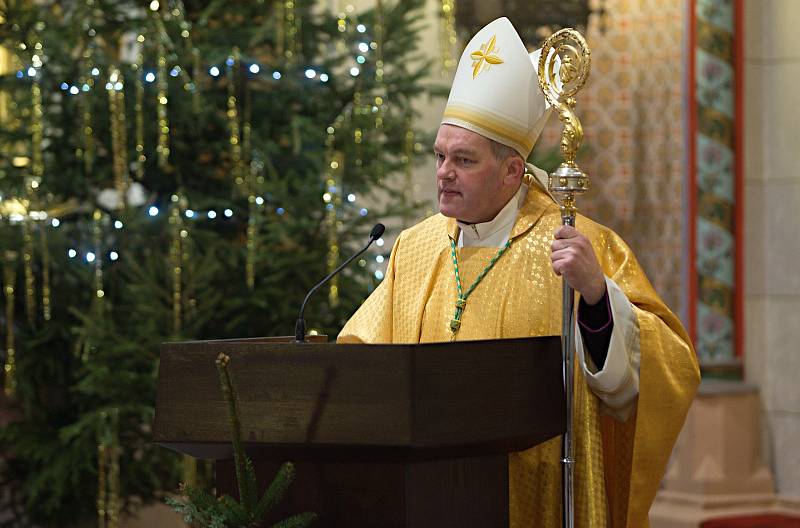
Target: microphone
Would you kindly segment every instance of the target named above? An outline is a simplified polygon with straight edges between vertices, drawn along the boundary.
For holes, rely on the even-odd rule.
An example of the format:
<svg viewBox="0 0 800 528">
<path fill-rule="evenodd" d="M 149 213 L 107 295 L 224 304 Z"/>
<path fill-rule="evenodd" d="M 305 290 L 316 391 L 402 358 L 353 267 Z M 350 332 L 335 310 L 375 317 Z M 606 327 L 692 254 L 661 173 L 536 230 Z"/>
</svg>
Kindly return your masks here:
<svg viewBox="0 0 800 528">
<path fill-rule="evenodd" d="M 372 228 L 368 242 L 361 250 L 350 257 L 311 289 L 306 296 L 300 308 L 299 315 L 295 327 L 295 338 L 297 342 L 301 342 L 305 341 L 305 328 L 304 311 L 309 298 L 321 287 L 353 260 L 365 252 L 375 240 L 381 237 L 385 230 L 385 226 L 379 222 Z"/>
</svg>

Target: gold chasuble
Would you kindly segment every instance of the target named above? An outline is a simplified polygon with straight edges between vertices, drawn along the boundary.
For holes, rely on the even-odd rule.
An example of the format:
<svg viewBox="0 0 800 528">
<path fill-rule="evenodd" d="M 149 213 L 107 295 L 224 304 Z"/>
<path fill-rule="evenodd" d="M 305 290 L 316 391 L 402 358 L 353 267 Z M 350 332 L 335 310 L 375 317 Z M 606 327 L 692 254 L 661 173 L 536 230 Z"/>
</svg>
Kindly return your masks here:
<svg viewBox="0 0 800 528">
<path fill-rule="evenodd" d="M 700 379 L 694 352 L 683 326 L 658 297 L 629 248 L 614 232 L 584 217 L 578 217 L 577 228 L 590 239 L 605 274 L 619 285 L 633 305 L 638 322 L 641 354 L 640 387 L 636 411 L 624 424 L 602 413 L 602 403 L 587 386 L 577 361 L 574 417 L 576 526 L 583 528 L 617 527 L 640 528 L 648 526 L 648 513 L 669 456 Z M 393 248 L 384 280 L 347 323 L 338 337 L 338 342 L 393 343 L 449 342 L 457 294 L 451 254 L 451 240 L 459 240 L 456 221 L 438 214 L 401 233 Z M 536 186 L 531 186 L 510 235 L 513 243 L 468 298 L 456 340 L 470 340 L 560 335 L 562 280 L 551 271 L 550 256 L 553 233 L 562 223 L 557 205 Z M 560 438 L 555 438 L 529 450 L 509 455 L 510 521 L 511 528 L 558 528 L 561 522 L 561 483 Z M 497 252 L 497 247 L 468 247 L 457 250 L 462 284 L 471 284 Z"/>
</svg>

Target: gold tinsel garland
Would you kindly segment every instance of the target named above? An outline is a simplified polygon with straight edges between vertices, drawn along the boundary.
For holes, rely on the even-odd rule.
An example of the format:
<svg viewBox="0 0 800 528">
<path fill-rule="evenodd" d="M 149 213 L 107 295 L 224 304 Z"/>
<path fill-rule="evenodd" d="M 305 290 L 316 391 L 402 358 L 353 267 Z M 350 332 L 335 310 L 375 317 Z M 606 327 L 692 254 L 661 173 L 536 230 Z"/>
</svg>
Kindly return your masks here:
<svg viewBox="0 0 800 528">
<path fill-rule="evenodd" d="M 257 240 L 259 209 L 257 195 L 257 174 L 256 165 L 252 162 L 251 139 L 251 103 L 249 90 L 245 81 L 242 82 L 245 94 L 244 109 L 244 121 L 242 127 L 242 136 L 243 158 L 241 162 L 242 170 L 247 172 L 248 212 L 248 223 L 246 233 L 246 283 L 249 289 L 253 289 L 255 285 L 257 246 Z"/>
<path fill-rule="evenodd" d="M 5 296 L 6 312 L 6 350 L 4 368 L 5 377 L 4 388 L 4 392 L 7 397 L 12 398 L 16 395 L 17 382 L 16 375 L 16 359 L 14 329 L 15 281 L 16 283 L 16 268 L 18 256 L 17 252 L 10 250 L 4 251 L 3 270 L 3 288 Z"/>
<path fill-rule="evenodd" d="M 112 149 L 112 167 L 114 178 L 114 186 L 122 198 L 121 203 L 124 208 L 126 192 L 129 184 L 128 177 L 127 130 L 125 120 L 124 78 L 121 72 L 115 65 L 109 67 L 109 85 L 108 92 Z"/>
<path fill-rule="evenodd" d="M 384 120 L 387 109 L 387 97 L 386 88 L 384 84 L 384 66 L 383 56 L 384 34 L 384 13 L 382 0 L 377 0 L 375 10 L 375 50 L 376 54 L 375 69 L 375 92 L 373 102 L 373 113 L 375 114 L 374 127 L 376 134 L 374 145 L 378 152 L 374 157 L 375 161 L 375 171 L 378 183 L 382 185 L 384 174 L 383 157 L 381 151 L 382 146 L 384 142 L 383 132 Z"/>
<path fill-rule="evenodd" d="M 440 47 L 442 74 L 447 74 L 453 71 L 456 65 L 456 51 L 457 39 L 455 13 L 456 7 L 455 0 L 441 0 L 441 19 L 439 35 L 440 39 Z"/>
<path fill-rule="evenodd" d="M 25 291 L 25 309 L 28 322 L 32 327 L 35 322 L 36 301 L 35 298 L 35 281 L 33 269 L 33 236 L 32 231 L 33 227 L 30 218 L 26 217 L 22 222 L 21 226 L 23 237 L 23 267 Z"/>
<path fill-rule="evenodd" d="M 96 504 L 99 528 L 118 528 L 119 524 L 120 502 L 120 473 L 119 460 L 121 449 L 119 443 L 119 410 L 115 408 L 108 412 L 104 411 L 100 412 L 101 422 L 98 437 L 98 491 Z"/>
<path fill-rule="evenodd" d="M 239 119 L 238 101 L 236 88 L 237 70 L 239 66 L 239 52 L 238 48 L 234 48 L 233 53 L 229 55 L 226 61 L 227 70 L 227 88 L 228 92 L 227 103 L 227 113 L 229 128 L 229 139 L 231 162 L 231 168 L 235 184 L 241 196 L 241 189 L 244 183 L 242 160 L 242 150 L 240 134 L 241 130 Z"/>
<path fill-rule="evenodd" d="M 413 169 L 413 161 L 415 138 L 415 134 L 413 128 L 413 121 L 410 113 L 406 116 L 405 127 L 405 134 L 403 148 L 403 153 L 401 158 L 404 168 L 404 187 L 405 199 L 407 204 L 412 203 L 414 198 Z M 406 214 L 404 220 L 404 225 L 408 225 L 411 221 L 410 214 Z"/>
<path fill-rule="evenodd" d="M 284 17 L 283 20 L 283 27 L 282 31 L 285 36 L 284 51 L 283 55 L 289 64 L 293 64 L 298 58 L 301 52 L 301 42 L 300 38 L 301 26 L 301 17 L 297 15 L 296 0 L 284 0 L 285 4 L 282 9 Z"/>
<path fill-rule="evenodd" d="M 136 181 L 143 181 L 145 174 L 145 164 L 147 160 L 144 143 L 145 139 L 144 114 L 144 74 L 143 67 L 144 59 L 142 50 L 145 42 L 145 38 L 144 34 L 139 34 L 136 39 L 142 47 L 137 54 L 136 60 L 132 67 L 135 74 L 135 98 L 134 107 L 135 129 L 135 151 L 136 159 L 135 168 Z"/>
<path fill-rule="evenodd" d="M 50 257 L 47 239 L 47 233 L 48 225 L 42 222 L 39 226 L 42 273 L 42 313 L 45 321 L 50 321 L 52 316 L 51 307 L 50 264 Z"/>
<path fill-rule="evenodd" d="M 170 260 L 172 272 L 172 277 L 173 289 L 172 293 L 173 321 L 173 332 L 175 336 L 179 335 L 182 329 L 182 322 L 183 318 L 182 309 L 183 258 L 183 253 L 184 239 L 188 237 L 188 232 L 184 226 L 183 217 L 183 213 L 186 208 L 186 199 L 178 194 L 173 194 L 171 198 L 172 204 L 170 209 L 169 224 L 172 236 L 172 240 L 170 248 Z"/>
<path fill-rule="evenodd" d="M 180 335 L 182 331 L 184 315 L 183 300 L 184 265 L 186 264 L 186 251 L 188 244 L 188 230 L 183 220 L 185 212 L 188 207 L 188 202 L 182 194 L 173 194 L 171 197 L 172 205 L 170 209 L 169 223 L 171 234 L 170 256 L 169 261 L 171 266 L 173 287 L 172 292 L 173 333 L 176 337 Z M 197 484 L 197 461 L 189 455 L 182 455 L 182 479 L 185 484 L 192 486 Z"/>
<path fill-rule="evenodd" d="M 102 226 L 103 214 L 101 210 L 95 208 L 92 218 L 92 235 L 95 258 L 93 262 L 94 272 L 94 283 L 95 295 L 98 300 L 103 298 L 105 294 L 103 282 L 102 249 Z"/>
<path fill-rule="evenodd" d="M 91 175 L 95 157 L 95 144 L 94 131 L 92 125 L 92 111 L 89 97 L 78 97 L 77 103 L 80 111 L 81 119 L 81 145 L 76 150 L 76 157 L 83 162 L 83 166 L 85 175 Z M 93 89 L 95 82 L 93 76 L 87 74 L 88 65 L 91 61 L 92 55 L 92 46 L 88 44 L 81 58 L 79 83 L 82 87 L 85 85 Z"/>
<path fill-rule="evenodd" d="M 325 183 L 325 192 L 322 196 L 326 206 L 325 226 L 326 224 L 328 252 L 326 263 L 329 274 L 338 266 L 340 251 L 338 237 L 339 222 L 337 213 L 341 203 L 341 179 L 340 175 L 344 169 L 344 156 L 343 152 L 336 150 L 336 133 L 344 124 L 344 116 L 340 115 L 331 126 L 327 127 L 326 150 Z M 329 292 L 329 301 L 332 306 L 337 306 L 339 299 L 339 285 L 338 276 L 334 276 L 330 281 Z"/>
<path fill-rule="evenodd" d="M 169 164 L 170 147 L 169 136 L 170 131 L 167 106 L 168 100 L 167 61 L 164 39 L 167 37 L 163 34 L 163 25 L 157 13 L 156 16 L 156 24 L 162 32 L 157 38 L 157 76 L 156 80 L 157 86 L 157 109 L 158 131 L 158 140 L 156 149 L 157 155 L 157 164 L 160 170 L 167 169 Z"/>
<path fill-rule="evenodd" d="M 28 214 L 33 205 L 37 203 L 37 195 L 44 171 L 43 154 L 43 112 L 41 87 L 39 78 L 40 74 L 34 76 L 31 86 L 32 110 L 31 115 L 31 175 L 25 179 L 25 188 L 28 201 L 27 211 L 22 223 L 23 239 L 23 263 L 25 282 L 26 315 L 30 326 L 35 324 L 36 303 L 35 296 L 35 280 L 33 268 L 34 250 L 33 227 L 32 220 Z M 35 48 L 40 54 L 42 48 L 41 43 L 36 43 Z"/>
</svg>

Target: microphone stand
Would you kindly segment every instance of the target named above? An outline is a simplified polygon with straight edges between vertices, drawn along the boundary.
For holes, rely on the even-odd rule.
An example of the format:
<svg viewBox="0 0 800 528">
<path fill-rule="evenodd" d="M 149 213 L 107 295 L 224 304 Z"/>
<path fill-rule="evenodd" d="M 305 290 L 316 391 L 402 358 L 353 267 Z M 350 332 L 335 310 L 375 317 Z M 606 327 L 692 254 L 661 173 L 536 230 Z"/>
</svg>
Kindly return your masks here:
<svg viewBox="0 0 800 528">
<path fill-rule="evenodd" d="M 311 289 L 306 296 L 301 305 L 298 318 L 295 325 L 295 338 L 296 342 L 304 342 L 306 335 L 306 329 L 304 317 L 304 311 L 307 303 L 312 295 L 322 286 L 340 271 L 356 258 L 364 253 L 376 239 L 380 238 L 385 229 L 384 225 L 379 223 L 374 226 L 370 234 L 370 238 L 367 244 L 361 250 L 350 257 L 329 274 Z"/>
</svg>

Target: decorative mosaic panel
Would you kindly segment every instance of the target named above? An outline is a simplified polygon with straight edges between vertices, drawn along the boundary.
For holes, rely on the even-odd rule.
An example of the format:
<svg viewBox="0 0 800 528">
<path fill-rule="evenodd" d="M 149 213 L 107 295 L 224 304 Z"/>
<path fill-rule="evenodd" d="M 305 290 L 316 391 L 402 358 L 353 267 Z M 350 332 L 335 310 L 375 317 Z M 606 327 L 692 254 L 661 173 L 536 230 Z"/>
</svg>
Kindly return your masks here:
<svg viewBox="0 0 800 528">
<path fill-rule="evenodd" d="M 734 6 L 732 0 L 695 0 L 694 5 L 696 39 L 695 56 L 695 95 L 696 129 L 694 135 L 696 154 L 696 210 L 695 227 L 696 245 L 695 264 L 697 297 L 696 302 L 696 347 L 701 361 L 712 362 L 731 360 L 735 354 L 734 319 L 735 315 L 735 168 L 734 121 L 735 117 L 734 54 Z"/>
</svg>

